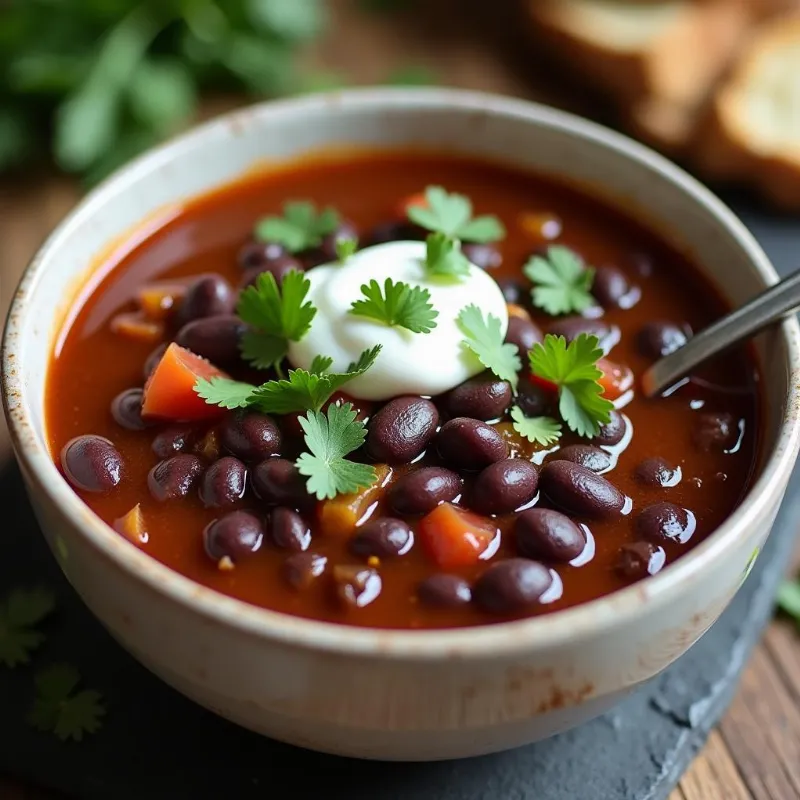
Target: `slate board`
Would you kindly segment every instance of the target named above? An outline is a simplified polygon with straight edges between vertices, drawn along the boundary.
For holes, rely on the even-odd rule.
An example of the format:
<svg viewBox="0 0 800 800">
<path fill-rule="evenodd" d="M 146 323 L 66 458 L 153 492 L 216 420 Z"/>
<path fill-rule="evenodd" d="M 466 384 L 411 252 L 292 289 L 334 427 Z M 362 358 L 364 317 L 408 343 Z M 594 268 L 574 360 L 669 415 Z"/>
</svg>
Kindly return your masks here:
<svg viewBox="0 0 800 800">
<path fill-rule="evenodd" d="M 363 762 L 316 754 L 267 740 L 213 716 L 167 687 L 126 654 L 95 621 L 61 575 L 40 536 L 14 466 L 0 473 L 0 508 L 4 509 L 0 537 L 0 588 L 44 582 L 58 591 L 58 613 L 47 623 L 48 641 L 35 657 L 38 665 L 66 659 L 80 667 L 87 685 L 102 691 L 109 702 L 104 729 L 80 744 L 62 744 L 53 737 L 33 731 L 23 722 L 33 694 L 31 670 L 0 671 L 0 770 L 87 800 L 195 800 L 199 798 L 310 798 L 374 800 L 656 800 L 665 799 L 731 700 L 738 676 L 771 613 L 775 590 L 794 546 L 795 533 L 800 523 L 800 471 L 796 472 L 772 534 L 746 583 L 716 625 L 680 660 L 609 713 L 561 736 L 507 753 L 463 761 L 414 764 Z M 760 239 L 783 274 L 800 265 L 791 258 L 800 252 L 800 226 L 795 220 L 764 217 L 737 202 L 738 211 Z"/>
</svg>

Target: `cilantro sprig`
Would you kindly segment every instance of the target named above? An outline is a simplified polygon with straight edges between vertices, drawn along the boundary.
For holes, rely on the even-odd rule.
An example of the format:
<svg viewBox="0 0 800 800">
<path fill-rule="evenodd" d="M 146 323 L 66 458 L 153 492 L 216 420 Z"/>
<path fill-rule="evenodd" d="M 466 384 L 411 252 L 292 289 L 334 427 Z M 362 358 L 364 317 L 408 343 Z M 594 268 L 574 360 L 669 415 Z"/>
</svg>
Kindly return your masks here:
<svg viewBox="0 0 800 800">
<path fill-rule="evenodd" d="M 80 674 L 76 668 L 67 664 L 54 664 L 38 672 L 34 678 L 36 693 L 33 706 L 28 716 L 28 724 L 41 731 L 54 733 L 62 742 L 71 739 L 80 742 L 86 734 L 94 733 L 101 727 L 105 709 L 101 693 L 93 690 L 85 690 L 77 691 L 81 680 Z"/>
<path fill-rule="evenodd" d="M 389 326 L 403 327 L 414 333 L 429 333 L 436 325 L 437 312 L 431 304 L 429 291 L 418 286 L 410 286 L 403 282 L 394 283 L 391 278 L 387 278 L 382 289 L 379 283 L 374 279 L 360 287 L 364 298 L 352 302 L 350 314 L 370 318 Z"/>
<path fill-rule="evenodd" d="M 556 420 L 548 416 L 526 417 L 520 406 L 514 406 L 511 410 L 510 415 L 513 421 L 513 427 L 515 431 L 532 443 L 548 446 L 558 441 L 562 433 L 562 427 Z"/>
<path fill-rule="evenodd" d="M 241 346 L 242 356 L 258 369 L 266 369 L 279 364 L 287 353 L 290 341 L 298 341 L 307 333 L 316 314 L 316 308 L 309 302 L 305 302 L 311 284 L 301 271 L 291 270 L 285 276 L 280 287 L 272 273 L 265 272 L 258 275 L 255 284 L 248 287 L 241 294 L 237 308 L 237 315 L 252 328 L 243 335 Z"/>
<path fill-rule="evenodd" d="M 55 599 L 52 593 L 42 587 L 28 590 L 22 589 L 14 590 L 0 606 L 0 665 L 11 668 L 28 663 L 32 652 L 44 642 L 45 636 L 35 627 L 51 614 L 55 606 Z"/>
<path fill-rule="evenodd" d="M 431 233 L 426 240 L 426 254 L 425 265 L 429 273 L 433 275 L 459 278 L 469 275 L 470 263 L 461 250 L 459 242 L 442 233 Z"/>
<path fill-rule="evenodd" d="M 523 272 L 534 284 L 531 293 L 533 304 L 553 316 L 569 313 L 580 313 L 596 303 L 590 292 L 594 276 L 594 269 L 585 265 L 573 250 L 563 246 L 550 246 L 545 257 L 533 256 L 523 268 Z"/>
<path fill-rule="evenodd" d="M 500 320 L 489 313 L 485 319 L 479 308 L 472 303 L 460 311 L 457 320 L 458 326 L 464 335 L 463 345 L 473 354 L 484 367 L 490 370 L 501 379 L 506 380 L 516 389 L 521 363 L 517 349 L 513 344 L 505 343 Z"/>
<path fill-rule="evenodd" d="M 407 210 L 408 218 L 413 222 L 430 231 L 442 234 L 446 237 L 457 240 L 484 243 L 500 240 L 505 237 L 505 228 L 497 217 L 490 215 L 474 217 L 472 203 L 468 197 L 455 193 L 450 193 L 440 186 L 428 186 L 425 190 L 425 205 L 410 205 Z"/>
<path fill-rule="evenodd" d="M 528 352 L 531 372 L 540 378 L 551 383 L 557 388 L 559 396 L 559 413 L 568 427 L 580 436 L 593 437 L 599 433 L 600 425 L 609 423 L 613 404 L 602 396 L 603 389 L 598 382 L 603 374 L 596 364 L 603 355 L 596 336 L 583 333 L 568 344 L 564 337 L 548 334 Z"/>
<path fill-rule="evenodd" d="M 330 206 L 318 211 L 314 203 L 306 200 L 297 200 L 284 203 L 282 216 L 268 216 L 260 219 L 256 224 L 254 234 L 259 240 L 279 243 L 292 253 L 300 252 L 321 244 L 323 237 L 334 232 L 339 224 L 340 218 L 338 212 Z"/>
<path fill-rule="evenodd" d="M 339 262 L 343 263 L 355 253 L 358 247 L 358 240 L 354 238 L 346 237 L 337 239 L 334 244 L 334 248 Z"/>
<path fill-rule="evenodd" d="M 311 411 L 299 418 L 308 452 L 302 453 L 296 462 L 297 470 L 308 478 L 307 490 L 319 500 L 332 498 L 339 494 L 351 493 L 370 486 L 377 480 L 376 470 L 372 466 L 351 461 L 345 457 L 359 448 L 364 442 L 366 435 L 365 425 L 356 419 L 356 412 L 350 403 L 330 405 L 325 412 Z"/>
</svg>

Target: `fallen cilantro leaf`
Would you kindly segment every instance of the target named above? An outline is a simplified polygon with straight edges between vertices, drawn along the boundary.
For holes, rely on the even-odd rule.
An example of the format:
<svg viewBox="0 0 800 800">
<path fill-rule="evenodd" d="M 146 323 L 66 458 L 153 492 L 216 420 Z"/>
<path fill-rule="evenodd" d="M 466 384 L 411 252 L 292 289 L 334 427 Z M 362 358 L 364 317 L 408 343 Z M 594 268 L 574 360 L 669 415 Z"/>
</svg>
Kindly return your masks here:
<svg viewBox="0 0 800 800">
<path fill-rule="evenodd" d="M 335 209 L 328 207 L 318 212 L 315 205 L 309 201 L 288 201 L 283 208 L 283 216 L 270 216 L 260 219 L 255 225 L 255 236 L 262 241 L 275 242 L 282 245 L 292 254 L 320 245 L 323 237 L 334 232 L 339 224 L 339 215 Z"/>
<path fill-rule="evenodd" d="M 488 215 L 472 218 L 472 202 L 466 196 L 448 192 L 440 186 L 428 186 L 425 191 L 426 205 L 410 205 L 407 210 L 408 218 L 413 222 L 431 231 L 441 233 L 449 238 L 482 243 L 496 241 L 505 237 L 505 229 L 497 217 Z"/>
<path fill-rule="evenodd" d="M 347 460 L 345 456 L 359 448 L 366 438 L 366 426 L 356 419 L 356 412 L 350 403 L 329 405 L 326 413 L 311 411 L 298 419 L 305 435 L 305 444 L 310 452 L 301 454 L 296 463 L 298 471 L 308 478 L 307 485 L 308 491 L 320 500 L 332 498 L 339 494 L 347 494 L 372 485 L 378 479 L 374 467 Z"/>
<path fill-rule="evenodd" d="M 777 600 L 778 607 L 785 613 L 793 618 L 800 625 L 800 581 L 796 580 L 791 581 L 786 580 L 781 583 L 778 591 Z"/>
<path fill-rule="evenodd" d="M 241 293 L 237 308 L 237 315 L 253 329 L 245 333 L 242 339 L 241 349 L 243 357 L 258 369 L 266 369 L 278 363 L 285 357 L 290 341 L 298 341 L 307 333 L 316 314 L 316 308 L 309 302 L 304 302 L 310 288 L 310 282 L 301 271 L 291 270 L 285 276 L 280 287 L 271 271 L 258 274 L 255 284 L 248 287 Z"/>
<path fill-rule="evenodd" d="M 345 373 L 318 373 L 301 369 L 290 370 L 286 379 L 273 380 L 255 388 L 249 402 L 265 413 L 283 414 L 301 411 L 318 411 L 332 395 L 349 381 L 365 373 L 374 363 L 381 350 L 381 345 L 375 347 L 362 353 L 358 361 L 350 365 Z M 316 357 L 315 361 L 318 368 L 321 362 L 316 359 L 327 357 Z"/>
<path fill-rule="evenodd" d="M 322 374 L 328 371 L 334 360 L 328 356 L 318 355 L 313 358 L 309 372 L 317 374 Z"/>
<path fill-rule="evenodd" d="M 415 333 L 428 333 L 437 326 L 435 320 L 438 315 L 431 304 L 429 290 L 416 286 L 412 287 L 403 282 L 394 283 L 391 278 L 386 278 L 383 290 L 375 279 L 361 286 L 361 291 L 365 298 L 352 302 L 350 314 L 371 318 L 390 326 L 397 326 L 405 328 Z"/>
<path fill-rule="evenodd" d="M 337 257 L 340 262 L 344 262 L 356 252 L 358 245 L 358 241 L 353 238 L 342 238 L 336 240 L 334 246 Z"/>
<path fill-rule="evenodd" d="M 478 306 L 472 304 L 462 309 L 457 318 L 457 324 L 466 338 L 463 343 L 477 358 L 484 367 L 490 370 L 500 378 L 509 382 L 514 390 L 516 389 L 521 362 L 515 345 L 504 342 L 500 319 L 490 314 L 485 320 Z"/>
<path fill-rule="evenodd" d="M 431 274 L 436 275 L 458 277 L 467 276 L 470 271 L 470 262 L 462 253 L 459 243 L 442 233 L 431 233 L 426 240 L 426 257 L 425 266 Z"/>
<path fill-rule="evenodd" d="M 231 379 L 217 376 L 208 379 L 199 379 L 194 387 L 194 391 L 207 403 L 231 410 L 248 407 L 250 397 L 256 387 L 251 384 L 235 381 Z"/>
<path fill-rule="evenodd" d="M 552 315 L 582 312 L 596 303 L 590 292 L 594 276 L 594 269 L 585 266 L 576 254 L 571 249 L 561 246 L 553 246 L 548 249 L 546 258 L 539 256 L 532 257 L 524 267 L 523 272 L 534 284 L 531 294 L 534 305 Z"/>
<path fill-rule="evenodd" d="M 35 629 L 36 625 L 44 620 L 54 610 L 55 602 L 53 594 L 44 588 L 36 588 L 28 590 L 20 589 L 12 591 L 0 608 L 0 664 L 10 668 L 29 662 L 31 652 L 40 646 L 44 641 L 44 635 Z"/>
<path fill-rule="evenodd" d="M 562 432 L 561 425 L 554 419 L 548 416 L 526 417 L 520 407 L 514 406 L 511 410 L 510 414 L 513 421 L 513 427 L 515 431 L 532 443 L 548 446 L 559 440 Z"/>
<path fill-rule="evenodd" d="M 106 710 L 100 693 L 90 690 L 75 692 L 80 682 L 80 675 L 77 669 L 67 664 L 55 664 L 38 672 L 35 677 L 36 694 L 33 707 L 28 715 L 28 723 L 39 731 L 54 733 L 62 742 L 71 739 L 80 742 L 84 735 L 96 732 L 103 725 L 101 720 Z"/>
<path fill-rule="evenodd" d="M 599 433 L 600 425 L 610 422 L 610 411 L 614 408 L 613 404 L 602 396 L 603 389 L 598 381 L 604 373 L 597 367 L 597 362 L 603 355 L 597 337 L 583 333 L 567 345 L 564 337 L 547 334 L 542 342 L 535 345 L 529 352 L 530 367 L 533 374 L 556 385 L 559 392 L 559 413 L 569 428 L 580 436 L 593 437 Z"/>
</svg>

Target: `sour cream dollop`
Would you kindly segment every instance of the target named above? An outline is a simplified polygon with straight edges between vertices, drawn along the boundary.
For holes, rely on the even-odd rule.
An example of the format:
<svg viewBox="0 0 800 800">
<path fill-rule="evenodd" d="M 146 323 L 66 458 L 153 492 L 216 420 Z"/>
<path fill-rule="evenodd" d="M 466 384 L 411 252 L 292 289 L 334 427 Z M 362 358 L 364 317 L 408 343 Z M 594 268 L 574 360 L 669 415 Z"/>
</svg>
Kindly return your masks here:
<svg viewBox="0 0 800 800">
<path fill-rule="evenodd" d="M 345 391 L 356 399 L 383 400 L 404 394 L 433 396 L 447 391 L 484 370 L 475 357 L 463 347 L 464 335 L 456 321 L 461 309 L 471 304 L 478 305 L 485 318 L 489 314 L 499 318 L 504 336 L 508 326 L 506 301 L 498 285 L 484 270 L 471 264 L 469 274 L 459 279 L 429 275 L 425 265 L 426 247 L 424 242 L 400 241 L 364 248 L 344 262 L 319 266 L 305 273 L 311 284 L 307 299 L 318 309 L 310 330 L 299 342 L 290 343 L 288 358 L 295 367 L 309 369 L 315 356 L 324 355 L 333 358 L 332 372 L 342 372 L 366 350 L 381 343 L 382 349 L 374 365 L 363 375 L 346 384 Z M 437 311 L 436 326 L 429 334 L 414 333 L 404 328 L 387 326 L 379 321 L 349 313 L 353 302 L 363 298 L 360 287 L 374 278 L 383 289 L 386 278 L 428 289 L 433 308 Z"/>
</svg>

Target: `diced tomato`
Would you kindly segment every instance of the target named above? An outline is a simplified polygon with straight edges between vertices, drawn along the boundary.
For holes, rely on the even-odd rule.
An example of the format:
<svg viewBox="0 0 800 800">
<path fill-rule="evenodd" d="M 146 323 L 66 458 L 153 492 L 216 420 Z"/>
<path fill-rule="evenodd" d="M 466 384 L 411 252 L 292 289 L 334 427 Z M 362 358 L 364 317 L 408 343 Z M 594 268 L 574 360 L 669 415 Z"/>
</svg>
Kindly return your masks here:
<svg viewBox="0 0 800 800">
<path fill-rule="evenodd" d="M 605 358 L 601 358 L 597 363 L 598 368 L 604 373 L 598 381 L 603 389 L 603 396 L 610 401 L 614 401 L 631 389 L 634 383 L 634 375 L 631 369 Z"/>
<path fill-rule="evenodd" d="M 173 282 L 154 282 L 141 287 L 137 294 L 138 303 L 144 315 L 151 320 L 164 320 L 173 313 L 180 300 L 185 296 L 187 288 L 185 284 Z"/>
<path fill-rule="evenodd" d="M 477 564 L 483 554 L 487 552 L 498 535 L 498 528 L 492 520 L 462 509 L 444 502 L 419 521 L 419 535 L 421 543 L 427 554 L 440 568 L 449 569 Z"/>
<path fill-rule="evenodd" d="M 229 377 L 225 373 L 206 360 L 172 342 L 167 349 L 145 385 L 142 407 L 142 417 L 180 422 L 215 419 L 225 413 L 224 409 L 206 403 L 193 389 L 199 379 L 209 379 L 213 377 Z"/>
<path fill-rule="evenodd" d="M 562 228 L 561 220 L 556 216 L 548 212 L 524 212 L 519 215 L 518 220 L 519 226 L 529 237 L 539 240 L 551 240 L 555 239 L 560 235 Z"/>
<path fill-rule="evenodd" d="M 536 385 L 548 392 L 555 394 L 558 390 L 557 384 L 531 373 L 529 374 L 529 380 Z"/>
<path fill-rule="evenodd" d="M 395 212 L 398 217 L 402 219 L 406 218 L 408 208 L 412 206 L 427 207 L 427 200 L 424 192 L 420 192 L 405 197 L 400 202 L 396 208 Z"/>
</svg>

